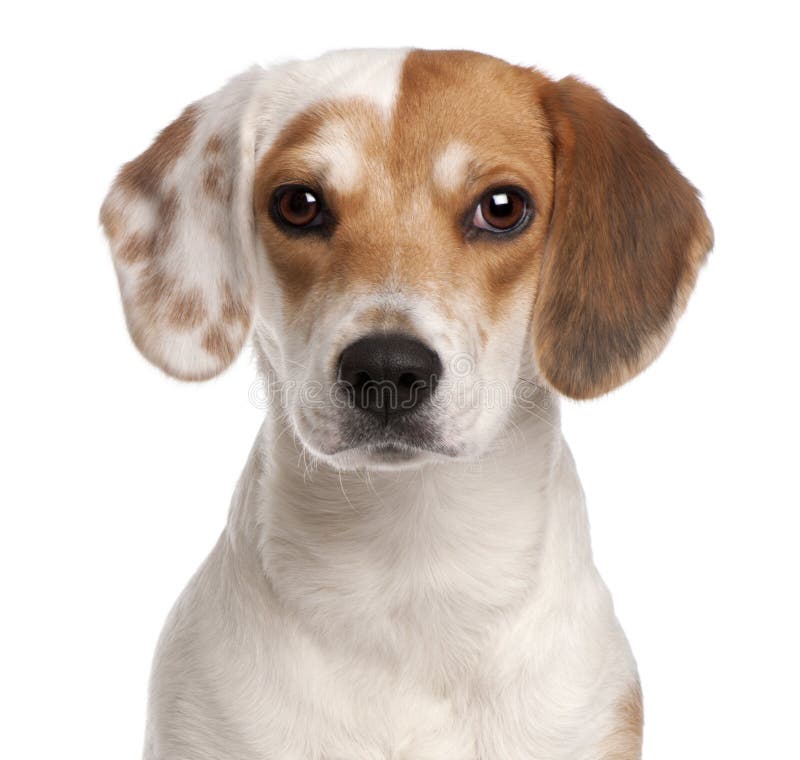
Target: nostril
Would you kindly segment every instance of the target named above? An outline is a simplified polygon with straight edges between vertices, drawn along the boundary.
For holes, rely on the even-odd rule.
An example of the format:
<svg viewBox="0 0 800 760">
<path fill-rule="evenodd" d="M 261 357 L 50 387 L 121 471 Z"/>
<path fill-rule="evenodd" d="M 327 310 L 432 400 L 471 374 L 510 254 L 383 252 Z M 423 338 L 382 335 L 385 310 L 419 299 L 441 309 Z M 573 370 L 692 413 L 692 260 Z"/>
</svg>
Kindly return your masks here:
<svg viewBox="0 0 800 760">
<path fill-rule="evenodd" d="M 420 384 L 424 382 L 416 375 L 410 372 L 406 372 L 401 374 L 398 379 L 398 384 L 401 388 L 406 389 L 410 389 L 416 384 Z"/>
</svg>

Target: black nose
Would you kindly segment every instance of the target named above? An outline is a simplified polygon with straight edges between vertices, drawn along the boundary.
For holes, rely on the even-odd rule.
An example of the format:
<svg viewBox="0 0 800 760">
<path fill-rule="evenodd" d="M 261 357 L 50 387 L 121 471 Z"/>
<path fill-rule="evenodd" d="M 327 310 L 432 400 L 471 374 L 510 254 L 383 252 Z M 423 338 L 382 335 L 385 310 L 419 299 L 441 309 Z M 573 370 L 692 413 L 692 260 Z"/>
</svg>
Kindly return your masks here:
<svg viewBox="0 0 800 760">
<path fill-rule="evenodd" d="M 338 367 L 338 378 L 346 390 L 350 401 L 358 408 L 382 416 L 386 421 L 391 416 L 406 414 L 427 400 L 434 391 L 442 368 L 438 355 L 420 341 L 400 334 L 377 334 L 362 338 L 348 346 L 341 354 Z"/>
</svg>

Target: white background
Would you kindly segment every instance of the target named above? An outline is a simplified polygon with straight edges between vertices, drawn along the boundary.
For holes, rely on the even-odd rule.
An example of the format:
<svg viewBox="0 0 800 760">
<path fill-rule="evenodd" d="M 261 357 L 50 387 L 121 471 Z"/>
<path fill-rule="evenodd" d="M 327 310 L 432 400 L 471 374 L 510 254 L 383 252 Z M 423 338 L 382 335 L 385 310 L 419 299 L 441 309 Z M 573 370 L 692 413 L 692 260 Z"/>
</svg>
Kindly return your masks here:
<svg viewBox="0 0 800 760">
<path fill-rule="evenodd" d="M 23 3 L 5 9 L 1 26 L 2 128 L 0 314 L 2 329 L 0 595 L 0 756 L 7 758 L 134 758 L 140 755 L 149 660 L 167 610 L 222 530 L 231 493 L 262 416 L 247 397 L 256 374 L 249 354 L 215 382 L 189 386 L 167 378 L 136 354 L 125 329 L 112 265 L 97 225 L 98 207 L 118 165 L 138 154 L 181 109 L 252 63 L 312 56 L 331 48 L 404 45 L 477 49 L 560 76 L 578 73 L 633 115 L 701 191 L 716 233 L 716 248 L 672 342 L 656 365 L 621 390 L 597 402 L 564 404 L 564 426 L 587 491 L 597 563 L 609 586 L 640 666 L 646 705 L 646 760 L 800 758 L 797 724 L 800 707 L 798 509 L 798 190 L 798 26 L 778 4 L 762 2 L 743 12 L 732 3 L 487 2 L 477 3 L 227 2 Z"/>
</svg>

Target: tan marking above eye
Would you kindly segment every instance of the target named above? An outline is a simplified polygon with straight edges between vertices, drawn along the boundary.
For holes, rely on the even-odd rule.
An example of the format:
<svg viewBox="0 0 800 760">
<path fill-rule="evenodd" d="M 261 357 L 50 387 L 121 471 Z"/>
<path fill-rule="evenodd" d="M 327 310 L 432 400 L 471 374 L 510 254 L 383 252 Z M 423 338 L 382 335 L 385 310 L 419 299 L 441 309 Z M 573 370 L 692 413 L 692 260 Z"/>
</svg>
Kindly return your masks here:
<svg viewBox="0 0 800 760">
<path fill-rule="evenodd" d="M 473 151 L 469 146 L 457 140 L 448 143 L 446 147 L 439 153 L 434 162 L 432 175 L 434 183 L 438 185 L 443 191 L 456 191 L 464 186 L 473 156 Z"/>
</svg>

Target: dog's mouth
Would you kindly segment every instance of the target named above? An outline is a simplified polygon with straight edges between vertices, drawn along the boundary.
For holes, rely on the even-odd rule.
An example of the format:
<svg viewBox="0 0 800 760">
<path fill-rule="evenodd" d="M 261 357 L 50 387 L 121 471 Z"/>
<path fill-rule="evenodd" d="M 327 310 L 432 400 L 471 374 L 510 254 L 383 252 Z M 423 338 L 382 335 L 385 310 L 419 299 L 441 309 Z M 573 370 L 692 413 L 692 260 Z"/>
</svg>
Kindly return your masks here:
<svg viewBox="0 0 800 760">
<path fill-rule="evenodd" d="M 333 460 L 338 466 L 347 469 L 360 469 L 389 470 L 413 468 L 420 466 L 427 462 L 445 459 L 453 459 L 457 457 L 457 452 L 446 448 L 425 446 L 421 447 L 399 443 L 386 443 L 382 444 L 369 444 L 342 449 L 335 454 Z"/>
<path fill-rule="evenodd" d="M 371 420 L 350 421 L 341 432 L 341 444 L 335 454 L 342 454 L 348 452 L 356 452 L 370 460 L 387 463 L 409 462 L 424 453 L 441 455 L 450 458 L 458 455 L 456 448 L 443 442 L 434 425 L 422 418 L 416 421 L 405 420 L 392 424 L 379 424 Z"/>
<path fill-rule="evenodd" d="M 435 440 L 412 438 L 388 437 L 375 440 L 367 439 L 359 441 L 350 441 L 344 444 L 333 453 L 338 454 L 357 451 L 361 452 L 371 458 L 384 461 L 408 461 L 423 452 L 438 454 L 448 457 L 455 457 L 458 453 L 454 447 L 445 445 Z"/>
<path fill-rule="evenodd" d="M 420 453 L 421 449 L 400 443 L 386 443 L 375 445 L 369 445 L 365 447 L 365 451 L 370 458 L 387 463 L 392 463 L 407 462 L 415 458 Z"/>
</svg>

